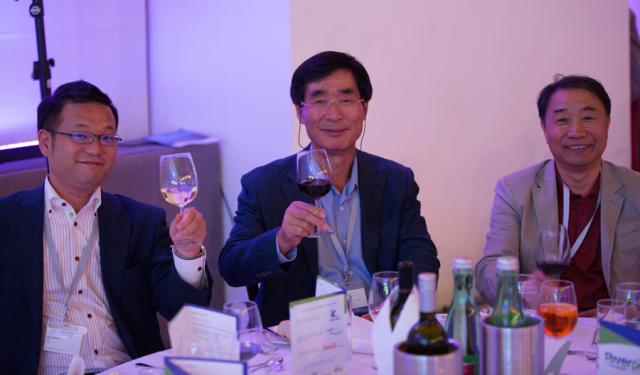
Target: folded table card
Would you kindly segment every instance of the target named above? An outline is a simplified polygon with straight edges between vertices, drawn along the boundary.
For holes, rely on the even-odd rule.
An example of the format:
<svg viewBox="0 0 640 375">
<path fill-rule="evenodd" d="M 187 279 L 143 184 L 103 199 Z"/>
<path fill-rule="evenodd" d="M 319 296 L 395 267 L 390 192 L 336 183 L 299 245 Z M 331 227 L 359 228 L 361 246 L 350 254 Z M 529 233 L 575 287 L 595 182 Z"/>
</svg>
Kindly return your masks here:
<svg viewBox="0 0 640 375">
<path fill-rule="evenodd" d="M 227 360 L 240 360 L 240 349 L 237 337 L 237 320 L 235 316 L 203 307 L 188 304 L 183 306 L 173 319 L 169 322 L 168 327 L 171 344 L 175 355 L 182 356 L 203 357 Z"/>
<path fill-rule="evenodd" d="M 640 331 L 634 328 L 605 321 L 600 321 L 598 352 L 598 368 L 599 374 L 615 375 L 630 374 L 640 374 Z"/>
<path fill-rule="evenodd" d="M 165 357 L 165 375 L 207 375 L 211 374 L 224 375 L 247 375 L 247 366 L 245 362 L 199 358 L 187 357 Z"/>
<path fill-rule="evenodd" d="M 291 302 L 289 306 L 290 312 L 292 359 L 293 374 L 338 374 L 347 372 L 346 366 L 351 352 L 351 344 L 348 338 L 348 306 L 347 297 L 344 292 L 340 292 Z"/>
</svg>

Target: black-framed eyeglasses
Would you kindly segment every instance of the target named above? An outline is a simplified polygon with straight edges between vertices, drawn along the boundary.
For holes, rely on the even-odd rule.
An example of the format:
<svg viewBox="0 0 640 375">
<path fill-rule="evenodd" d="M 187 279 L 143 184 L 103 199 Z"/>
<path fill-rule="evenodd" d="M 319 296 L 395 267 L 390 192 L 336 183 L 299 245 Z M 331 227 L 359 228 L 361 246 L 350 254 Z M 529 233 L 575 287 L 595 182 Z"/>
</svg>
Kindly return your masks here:
<svg viewBox="0 0 640 375">
<path fill-rule="evenodd" d="M 57 134 L 64 135 L 70 137 L 73 142 L 81 144 L 90 144 L 95 140 L 93 139 L 98 139 L 101 144 L 105 146 L 114 146 L 118 144 L 122 141 L 121 137 L 115 134 L 103 134 L 99 135 L 88 132 L 80 131 L 73 131 L 69 133 L 52 130 L 47 130 L 52 134 Z"/>
</svg>

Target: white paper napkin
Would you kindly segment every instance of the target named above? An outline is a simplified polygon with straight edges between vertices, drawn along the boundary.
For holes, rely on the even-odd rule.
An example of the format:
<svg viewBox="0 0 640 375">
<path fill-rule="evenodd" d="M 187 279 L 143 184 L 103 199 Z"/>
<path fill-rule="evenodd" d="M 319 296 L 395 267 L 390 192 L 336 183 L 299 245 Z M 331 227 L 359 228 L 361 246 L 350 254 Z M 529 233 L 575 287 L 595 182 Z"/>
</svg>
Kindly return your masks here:
<svg viewBox="0 0 640 375">
<path fill-rule="evenodd" d="M 362 318 L 358 316 L 352 316 L 352 352 L 359 353 L 369 354 L 373 354 L 372 335 L 373 323 L 366 319 Z"/>
<path fill-rule="evenodd" d="M 419 320 L 419 296 L 416 288 L 413 289 L 405 304 L 397 322 L 395 328 L 392 333 L 389 317 L 390 315 L 390 303 L 389 298 L 385 301 L 381 310 L 373 324 L 372 336 L 375 361 L 379 374 L 392 374 L 394 365 L 393 361 L 394 351 L 394 347 L 397 343 L 405 341 L 408 333 L 413 326 Z"/>
</svg>

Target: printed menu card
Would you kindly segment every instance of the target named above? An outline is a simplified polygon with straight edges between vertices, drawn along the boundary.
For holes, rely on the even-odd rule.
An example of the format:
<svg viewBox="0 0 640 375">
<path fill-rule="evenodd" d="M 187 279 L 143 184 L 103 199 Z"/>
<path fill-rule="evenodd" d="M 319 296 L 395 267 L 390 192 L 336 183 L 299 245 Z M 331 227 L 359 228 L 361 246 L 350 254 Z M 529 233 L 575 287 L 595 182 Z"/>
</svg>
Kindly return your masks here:
<svg viewBox="0 0 640 375">
<path fill-rule="evenodd" d="M 290 309 L 292 364 L 294 374 L 347 374 L 346 366 L 351 352 L 351 344 L 348 338 L 348 308 L 347 297 L 344 292 L 340 292 L 291 302 Z"/>
</svg>

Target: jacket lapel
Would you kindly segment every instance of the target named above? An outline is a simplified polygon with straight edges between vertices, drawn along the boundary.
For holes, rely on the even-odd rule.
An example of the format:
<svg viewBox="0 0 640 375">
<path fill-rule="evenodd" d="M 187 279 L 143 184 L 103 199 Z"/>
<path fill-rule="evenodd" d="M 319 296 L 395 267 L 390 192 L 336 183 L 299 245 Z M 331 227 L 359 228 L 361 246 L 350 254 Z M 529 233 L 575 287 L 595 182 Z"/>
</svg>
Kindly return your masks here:
<svg viewBox="0 0 640 375">
<path fill-rule="evenodd" d="M 383 190 L 385 184 L 386 178 L 382 175 L 377 174 L 376 166 L 374 162 L 366 152 L 357 151 L 358 173 L 358 188 L 360 196 L 362 251 L 363 258 L 368 270 L 372 273 L 377 271 L 377 262 L 380 243 L 380 237 L 379 239 L 382 212 Z"/>
<path fill-rule="evenodd" d="M 102 203 L 98 211 L 100 256 L 103 285 L 108 296 L 109 304 L 120 303 L 120 299 L 123 286 L 124 273 L 129 246 L 131 229 L 132 224 L 130 219 L 125 213 L 123 208 L 113 195 L 108 193 L 102 192 Z M 119 311 L 111 306 L 111 312 Z"/>
<path fill-rule="evenodd" d="M 550 160 L 541 171 L 537 174 L 536 179 L 537 187 L 532 190 L 533 203 L 538 227 L 537 233 L 541 233 L 545 231 L 557 231 L 558 225 L 558 214 L 557 193 L 554 162 Z"/>
<path fill-rule="evenodd" d="M 611 270 L 611 262 L 615 230 L 624 201 L 624 197 L 617 192 L 623 187 L 620 182 L 612 172 L 610 167 L 606 162 L 602 162 L 601 195 L 601 249 L 602 267 L 605 280 L 609 290 L 610 295 L 614 295 L 613 287 L 610 282 Z"/>
<path fill-rule="evenodd" d="M 283 187 L 287 205 L 294 201 L 303 201 L 310 204 L 314 204 L 314 201 L 309 197 L 301 193 L 296 182 L 296 156 L 294 155 L 291 159 L 286 175 L 286 180 Z M 317 239 L 313 238 L 304 238 L 299 246 L 298 251 L 303 253 L 306 259 L 309 268 L 314 275 L 319 274 L 317 248 Z"/>
<path fill-rule="evenodd" d="M 9 223 L 11 234 L 13 232 L 14 244 L 21 253 L 16 252 L 19 268 L 19 273 L 25 287 L 25 291 L 32 315 L 33 320 L 39 329 L 41 327 L 42 315 L 43 285 L 43 233 L 44 211 L 44 184 L 29 192 L 17 203 L 17 207 L 11 215 L 12 219 Z"/>
</svg>

